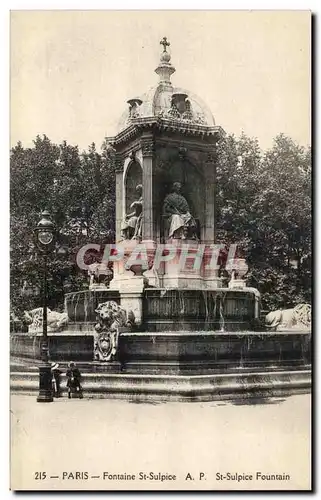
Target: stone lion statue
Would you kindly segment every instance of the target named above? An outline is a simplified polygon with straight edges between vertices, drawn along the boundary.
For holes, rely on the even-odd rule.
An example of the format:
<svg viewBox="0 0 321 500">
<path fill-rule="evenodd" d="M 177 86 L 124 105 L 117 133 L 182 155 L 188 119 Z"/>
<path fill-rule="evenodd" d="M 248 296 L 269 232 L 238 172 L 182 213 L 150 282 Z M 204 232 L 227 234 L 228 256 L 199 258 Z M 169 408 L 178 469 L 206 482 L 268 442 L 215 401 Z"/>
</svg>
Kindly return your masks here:
<svg viewBox="0 0 321 500">
<path fill-rule="evenodd" d="M 28 325 L 28 333 L 41 333 L 43 325 L 43 308 L 42 307 L 27 311 L 24 311 L 24 319 Z M 66 312 L 60 313 L 47 308 L 47 324 L 48 332 L 58 332 L 62 330 L 68 323 L 68 316 Z"/>
<path fill-rule="evenodd" d="M 117 330 L 121 327 L 129 326 L 129 327 L 133 326 L 135 322 L 135 318 L 134 314 L 131 310 L 127 311 L 124 309 L 114 301 L 108 301 L 98 305 L 97 309 L 95 311 L 98 317 L 99 325 L 107 328 L 112 331 Z M 98 329 L 100 328 L 96 325 Z"/>
<path fill-rule="evenodd" d="M 307 330 L 311 329 L 311 305 L 307 304 L 300 304 L 290 309 L 272 311 L 266 315 L 265 320 L 265 324 L 268 329 L 276 331 L 297 330 L 305 329 Z"/>
<path fill-rule="evenodd" d="M 124 309 L 114 301 L 108 301 L 98 305 L 97 309 L 95 311 L 97 315 L 98 322 L 95 326 L 96 335 L 95 336 L 95 341 L 94 356 L 96 360 L 103 361 L 109 361 L 115 358 L 118 348 L 119 329 L 123 327 L 129 327 L 130 330 L 135 323 L 135 318 L 134 314 L 131 310 L 127 311 Z"/>
</svg>

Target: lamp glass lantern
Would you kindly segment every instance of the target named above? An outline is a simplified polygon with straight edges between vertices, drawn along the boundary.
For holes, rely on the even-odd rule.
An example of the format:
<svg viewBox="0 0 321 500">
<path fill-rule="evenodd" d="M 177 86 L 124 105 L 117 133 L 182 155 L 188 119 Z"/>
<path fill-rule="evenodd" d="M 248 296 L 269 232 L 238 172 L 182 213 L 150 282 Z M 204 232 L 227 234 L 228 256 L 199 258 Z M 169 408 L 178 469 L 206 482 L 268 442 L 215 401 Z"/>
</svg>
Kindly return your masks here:
<svg viewBox="0 0 321 500">
<path fill-rule="evenodd" d="M 38 238 L 41 244 L 46 245 L 50 244 L 52 242 L 53 238 L 53 234 L 49 231 L 43 231 L 43 230 L 38 232 Z"/>
<path fill-rule="evenodd" d="M 41 343 L 41 359 L 42 363 L 39 367 L 39 393 L 37 399 L 38 402 L 53 402 L 52 385 L 52 380 L 51 367 L 49 363 L 49 350 L 47 328 L 47 261 L 48 251 L 52 249 L 55 237 L 55 226 L 50 217 L 50 213 L 46 210 L 41 213 L 41 219 L 35 229 L 35 233 L 37 242 L 37 246 L 44 255 L 44 270 L 43 293 L 43 327 Z"/>
<path fill-rule="evenodd" d="M 42 212 L 42 217 L 37 226 L 35 231 L 37 236 L 37 243 L 40 244 L 40 248 L 45 249 L 52 243 L 54 238 L 55 228 L 54 224 L 50 218 L 50 213 L 46 210 Z"/>
</svg>

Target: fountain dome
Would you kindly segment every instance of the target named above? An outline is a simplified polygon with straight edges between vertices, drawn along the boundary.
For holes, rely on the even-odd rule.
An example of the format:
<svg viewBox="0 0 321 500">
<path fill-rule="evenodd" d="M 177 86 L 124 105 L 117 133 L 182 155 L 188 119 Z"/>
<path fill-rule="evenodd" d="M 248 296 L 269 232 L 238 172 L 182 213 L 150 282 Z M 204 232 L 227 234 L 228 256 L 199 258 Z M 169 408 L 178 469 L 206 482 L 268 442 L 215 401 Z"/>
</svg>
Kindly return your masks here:
<svg viewBox="0 0 321 500">
<path fill-rule="evenodd" d="M 158 85 L 151 87 L 149 90 L 138 97 L 134 97 L 126 101 L 130 108 L 123 112 L 118 123 L 117 133 L 121 132 L 131 125 L 147 119 L 168 119 L 175 122 L 211 127 L 215 127 L 215 121 L 211 111 L 199 96 L 188 90 L 178 87 L 173 87 L 170 77 L 175 71 L 175 67 L 170 63 L 171 55 L 167 52 L 166 48 L 169 44 L 165 38 L 162 42 L 164 49 L 161 55 L 159 64 L 155 71 L 159 76 L 159 80 Z"/>
</svg>

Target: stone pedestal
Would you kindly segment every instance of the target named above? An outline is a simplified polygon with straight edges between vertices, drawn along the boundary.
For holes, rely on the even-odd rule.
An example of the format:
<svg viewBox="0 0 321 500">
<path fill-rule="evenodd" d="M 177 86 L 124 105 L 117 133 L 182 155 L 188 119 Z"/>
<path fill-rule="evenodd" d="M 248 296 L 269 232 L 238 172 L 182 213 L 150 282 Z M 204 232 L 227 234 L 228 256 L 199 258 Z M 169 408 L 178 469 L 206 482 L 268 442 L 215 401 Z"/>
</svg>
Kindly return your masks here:
<svg viewBox="0 0 321 500">
<path fill-rule="evenodd" d="M 246 281 L 243 279 L 231 279 L 228 284 L 228 288 L 233 289 L 242 289 L 246 288 Z"/>
<path fill-rule="evenodd" d="M 174 247 L 175 255 L 172 259 L 162 263 L 159 272 L 161 279 L 162 287 L 167 288 L 189 289 L 198 290 L 214 290 L 222 287 L 223 279 L 219 277 L 219 266 L 216 266 L 216 257 L 212 254 L 216 251 L 209 245 L 205 245 L 192 240 L 170 239 L 166 244 L 169 254 Z"/>
<path fill-rule="evenodd" d="M 173 251 L 176 254 L 169 260 L 161 263 L 160 267 L 160 271 L 162 275 L 162 286 L 165 288 L 188 289 L 203 289 L 201 272 L 202 262 L 202 255 L 198 255 L 199 249 L 199 244 L 194 240 L 169 239 L 166 244 L 169 253 Z"/>
<path fill-rule="evenodd" d="M 143 318 L 143 293 L 146 283 L 146 278 L 143 276 L 135 276 L 128 282 L 122 282 L 119 290 L 121 301 L 121 305 L 125 310 L 129 311 L 129 310 L 133 311 L 135 318 L 135 324 L 138 326 L 142 324 Z"/>
<path fill-rule="evenodd" d="M 113 262 L 113 270 L 114 274 L 113 278 L 110 283 L 109 287 L 111 290 L 115 290 L 119 291 L 121 287 L 125 286 L 125 283 L 130 285 L 130 281 L 134 278 L 134 273 L 130 269 L 126 268 L 126 264 L 133 251 L 138 243 L 136 240 L 125 240 L 117 243 L 117 250 L 121 255 L 120 259 Z"/>
<path fill-rule="evenodd" d="M 121 287 L 123 287 L 130 283 L 134 276 L 134 273 L 131 271 L 123 268 L 121 263 L 114 263 L 114 277 L 112 281 L 110 283 L 110 290 L 119 292 Z"/>
<path fill-rule="evenodd" d="M 120 289 L 125 290 L 126 287 L 132 287 L 132 281 L 134 277 L 139 276 L 143 277 L 146 284 L 149 282 L 149 278 L 151 278 L 150 286 L 157 286 L 156 283 L 155 273 L 149 272 L 153 265 L 153 261 L 155 253 L 155 243 L 151 240 L 145 240 L 141 242 L 137 240 L 125 240 L 117 244 L 117 250 L 124 256 L 119 260 L 115 260 L 113 265 L 114 275 L 113 279 L 110 283 L 110 289 L 120 291 Z"/>
<path fill-rule="evenodd" d="M 150 240 L 140 242 L 135 240 L 127 240 L 117 245 L 124 257 L 114 262 L 114 277 L 110 284 L 110 289 L 119 291 L 121 304 L 124 309 L 128 310 L 132 310 L 135 316 L 135 321 L 138 326 L 142 323 L 143 313 L 143 293 L 144 289 L 147 285 L 152 286 L 157 286 L 157 275 L 150 270 L 153 265 L 153 261 L 155 252 L 155 243 Z"/>
<path fill-rule="evenodd" d="M 219 245 L 205 245 L 205 248 L 202 263 L 203 290 L 214 290 L 223 286 L 223 278 L 219 278 L 219 267 L 218 263 L 219 249 Z"/>
<path fill-rule="evenodd" d="M 230 260 L 226 264 L 226 270 L 231 274 L 231 278 L 227 286 L 231 289 L 246 289 L 246 282 L 244 278 L 248 270 L 248 266 L 244 258 L 235 258 Z"/>
</svg>

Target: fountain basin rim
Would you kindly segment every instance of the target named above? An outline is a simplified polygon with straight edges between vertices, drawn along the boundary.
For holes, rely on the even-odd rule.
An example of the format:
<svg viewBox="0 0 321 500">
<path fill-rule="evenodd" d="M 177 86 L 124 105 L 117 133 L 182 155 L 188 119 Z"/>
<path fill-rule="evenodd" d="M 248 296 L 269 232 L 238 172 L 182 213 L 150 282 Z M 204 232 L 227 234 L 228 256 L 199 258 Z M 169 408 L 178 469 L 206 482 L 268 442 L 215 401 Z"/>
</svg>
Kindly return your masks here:
<svg viewBox="0 0 321 500">
<path fill-rule="evenodd" d="M 181 381 L 184 380 L 188 382 L 192 379 L 194 381 L 198 379 L 205 380 L 210 380 L 215 376 L 216 379 L 233 378 L 239 374 L 231 373 L 218 373 L 216 374 L 195 374 L 185 375 L 177 374 L 173 375 L 169 374 L 148 374 L 148 378 L 154 380 L 177 380 Z M 117 380 L 128 379 L 138 379 L 136 380 L 146 379 L 146 374 L 114 373 L 108 373 L 108 378 Z M 285 370 L 263 371 L 262 372 L 258 370 L 256 373 L 243 371 L 242 376 L 247 376 L 252 377 L 253 375 L 258 376 L 270 376 L 274 377 L 279 374 L 285 375 L 288 372 Z M 93 373 L 84 373 L 86 380 L 95 379 L 105 379 L 107 374 L 97 372 Z M 303 368 L 299 370 L 290 370 L 291 375 L 299 375 L 303 373 L 309 373 L 312 371 L 308 368 Z M 13 372 L 12 375 L 15 376 L 22 374 L 30 375 L 31 372 L 26 372 L 22 371 Z"/>
<path fill-rule="evenodd" d="M 265 335 L 272 336 L 281 334 L 294 335 L 310 335 L 312 330 L 301 330 L 297 330 L 269 331 L 223 331 L 225 332 L 217 331 L 209 331 L 205 330 L 195 331 L 175 331 L 153 332 L 122 332 L 121 335 L 140 336 L 205 336 L 231 336 L 235 337 L 252 336 L 261 336 Z"/>
<path fill-rule="evenodd" d="M 179 291 L 177 292 L 184 291 L 182 292 L 189 291 L 189 292 L 196 291 L 208 293 L 206 292 L 219 292 L 217 293 L 228 292 L 230 293 L 235 292 L 245 292 L 252 293 L 256 295 L 260 296 L 260 292 L 255 288 L 250 287 L 236 288 L 221 287 L 213 288 L 192 288 L 184 287 L 186 288 L 168 287 L 145 287 L 143 291 Z"/>
<path fill-rule="evenodd" d="M 222 287 L 212 288 L 192 288 L 186 287 L 182 288 L 172 287 L 149 287 L 144 287 L 144 291 L 189 291 L 212 292 L 219 292 L 217 293 L 224 292 L 248 292 L 252 293 L 256 295 L 261 295 L 257 289 L 251 287 L 235 288 Z M 74 296 L 72 295 L 93 294 L 108 291 L 114 293 L 118 296 L 119 291 L 108 288 L 104 289 L 86 289 L 73 292 L 69 292 L 65 293 L 65 297 Z"/>
<path fill-rule="evenodd" d="M 159 337 L 164 336 L 168 337 L 179 336 L 181 337 L 186 336 L 216 336 L 214 337 L 223 336 L 239 337 L 250 336 L 256 337 L 260 336 L 291 335 L 311 335 L 311 330 L 297 329 L 299 330 L 266 331 L 223 331 L 225 332 L 217 331 L 186 331 L 175 331 L 153 332 L 136 332 L 128 331 L 119 333 L 122 335 L 141 337 Z M 48 332 L 48 337 L 67 336 L 85 336 L 92 335 L 96 333 L 94 329 L 90 330 L 83 330 L 81 331 L 67 330 L 60 332 Z M 32 334 L 21 332 L 16 332 L 12 335 L 18 335 L 30 337 L 42 337 L 42 332 Z M 94 326 L 95 322 L 91 325 Z"/>
</svg>

